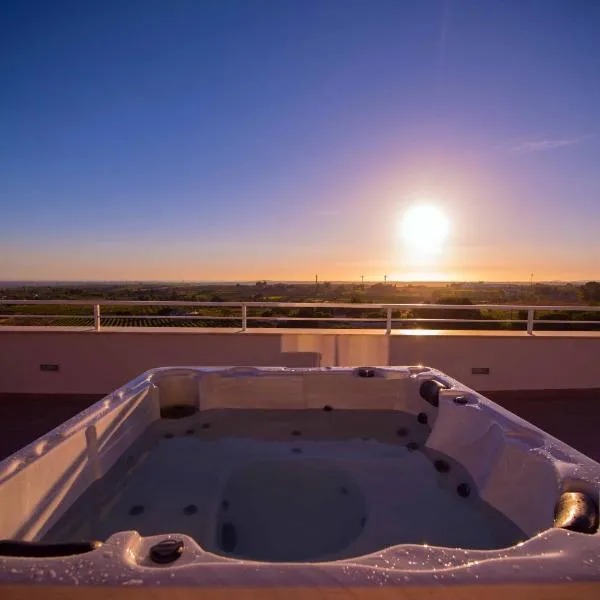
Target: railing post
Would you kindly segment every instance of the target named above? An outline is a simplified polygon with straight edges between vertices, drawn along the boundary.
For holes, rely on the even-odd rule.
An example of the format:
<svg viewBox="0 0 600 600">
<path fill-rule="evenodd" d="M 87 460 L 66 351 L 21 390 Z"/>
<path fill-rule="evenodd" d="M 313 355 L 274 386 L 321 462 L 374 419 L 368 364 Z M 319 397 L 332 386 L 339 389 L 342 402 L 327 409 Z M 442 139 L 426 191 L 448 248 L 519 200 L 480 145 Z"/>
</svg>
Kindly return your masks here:
<svg viewBox="0 0 600 600">
<path fill-rule="evenodd" d="M 392 326 L 392 308 L 388 306 L 387 310 L 386 319 L 386 335 L 390 335 L 391 334 Z"/>
<path fill-rule="evenodd" d="M 93 308 L 94 318 L 94 327 L 96 331 L 99 331 L 101 326 L 100 308 L 100 304 L 94 304 Z"/>
<path fill-rule="evenodd" d="M 247 329 L 247 306 L 244 302 L 241 307 L 242 309 L 242 330 L 244 333 Z"/>
<path fill-rule="evenodd" d="M 528 308 L 527 319 L 527 333 L 532 336 L 534 324 L 534 318 L 535 310 L 531 308 L 529 310 Z"/>
</svg>

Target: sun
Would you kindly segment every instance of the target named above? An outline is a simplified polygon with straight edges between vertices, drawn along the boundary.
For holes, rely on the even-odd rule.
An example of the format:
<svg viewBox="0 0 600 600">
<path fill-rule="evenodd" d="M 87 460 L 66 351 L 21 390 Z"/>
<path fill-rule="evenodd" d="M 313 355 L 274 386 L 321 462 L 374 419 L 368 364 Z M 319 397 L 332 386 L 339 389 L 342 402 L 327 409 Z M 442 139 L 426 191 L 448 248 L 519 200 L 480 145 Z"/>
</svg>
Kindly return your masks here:
<svg viewBox="0 0 600 600">
<path fill-rule="evenodd" d="M 403 214 L 400 221 L 399 234 L 403 242 L 412 250 L 425 255 L 434 254 L 440 251 L 449 234 L 450 228 L 450 222 L 442 210 L 432 204 L 419 204 L 409 207 Z"/>
</svg>

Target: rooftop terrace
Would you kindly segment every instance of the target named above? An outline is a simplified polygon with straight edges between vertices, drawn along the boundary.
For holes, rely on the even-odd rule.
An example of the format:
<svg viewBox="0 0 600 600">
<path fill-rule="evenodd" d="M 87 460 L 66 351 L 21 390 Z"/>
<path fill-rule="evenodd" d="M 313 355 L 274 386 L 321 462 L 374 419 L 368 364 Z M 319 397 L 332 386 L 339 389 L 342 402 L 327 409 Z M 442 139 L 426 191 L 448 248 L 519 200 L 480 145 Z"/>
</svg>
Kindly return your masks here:
<svg viewBox="0 0 600 600">
<path fill-rule="evenodd" d="M 600 372 L 596 366 L 600 352 L 600 321 L 578 322 L 579 330 L 571 330 L 572 321 L 551 321 L 555 330 L 540 329 L 549 323 L 536 317 L 555 309 L 576 314 L 583 310 L 600 314 L 600 307 L 573 307 L 502 305 L 368 305 L 317 303 L 224 303 L 53 301 L 0 301 L 14 307 L 29 305 L 76 306 L 90 312 L 90 326 L 0 325 L 0 348 L 5 358 L 0 364 L 0 417 L 4 425 L 0 448 L 0 456 L 4 456 L 61 422 L 142 371 L 159 366 L 221 365 L 301 366 L 331 366 L 427 364 L 443 370 L 599 461 L 600 452 L 594 424 L 600 411 Z M 146 317 L 147 326 L 103 326 L 103 308 L 160 306 L 177 307 L 198 308 L 226 307 L 239 312 L 239 316 L 227 317 L 219 327 L 177 326 L 181 315 L 161 315 L 173 325 L 166 327 L 152 326 L 153 319 Z M 523 329 L 463 329 L 467 327 L 498 327 L 498 321 L 455 318 L 417 321 L 396 316 L 408 308 L 426 309 L 518 311 L 528 317 L 502 323 Z M 278 309 L 301 308 L 358 310 L 368 308 L 383 315 L 378 323 L 362 318 L 301 318 L 303 327 L 290 327 L 289 316 L 253 321 L 252 310 L 264 306 Z M 48 321 L 54 317 L 47 313 L 35 316 Z M 24 322 L 33 322 L 30 312 Z M 437 325 L 445 328 L 428 329 Z"/>
</svg>

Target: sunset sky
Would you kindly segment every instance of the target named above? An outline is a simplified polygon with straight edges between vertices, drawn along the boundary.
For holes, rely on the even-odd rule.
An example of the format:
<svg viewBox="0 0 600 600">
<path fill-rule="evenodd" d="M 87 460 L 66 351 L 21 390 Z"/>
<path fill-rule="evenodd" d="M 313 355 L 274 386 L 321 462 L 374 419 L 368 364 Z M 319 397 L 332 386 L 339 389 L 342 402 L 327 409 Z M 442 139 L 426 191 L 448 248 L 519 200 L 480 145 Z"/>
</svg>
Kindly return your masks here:
<svg viewBox="0 0 600 600">
<path fill-rule="evenodd" d="M 13 0 L 0 3 L 0 279 L 309 280 L 318 272 L 322 280 L 403 279 L 517 280 L 600 279 L 600 3 L 593 0 L 87 0 Z M 414 207 L 429 207 L 434 218 L 414 225 Z"/>
</svg>

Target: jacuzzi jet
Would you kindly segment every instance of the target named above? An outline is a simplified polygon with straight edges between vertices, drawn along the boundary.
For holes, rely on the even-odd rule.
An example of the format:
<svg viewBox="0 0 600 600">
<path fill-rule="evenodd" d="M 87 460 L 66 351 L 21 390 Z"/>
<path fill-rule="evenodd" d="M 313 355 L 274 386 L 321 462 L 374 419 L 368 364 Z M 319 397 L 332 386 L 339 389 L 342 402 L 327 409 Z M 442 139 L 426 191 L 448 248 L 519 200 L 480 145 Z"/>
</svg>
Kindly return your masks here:
<svg viewBox="0 0 600 600">
<path fill-rule="evenodd" d="M 459 405 L 463 405 L 468 404 L 469 401 L 467 397 L 465 396 L 458 396 L 453 398 L 454 403 Z"/>
<path fill-rule="evenodd" d="M 434 461 L 434 466 L 436 470 L 440 473 L 445 474 L 449 472 L 450 470 L 450 466 L 448 462 L 444 460 L 439 459 Z"/>
<path fill-rule="evenodd" d="M 457 486 L 457 491 L 458 495 L 464 498 L 465 498 L 469 496 L 471 492 L 471 488 L 469 484 L 467 483 L 462 483 Z"/>
<path fill-rule="evenodd" d="M 375 375 L 375 369 L 371 367 L 361 367 L 357 369 L 357 373 L 359 377 L 370 378 L 374 377 Z"/>
</svg>

